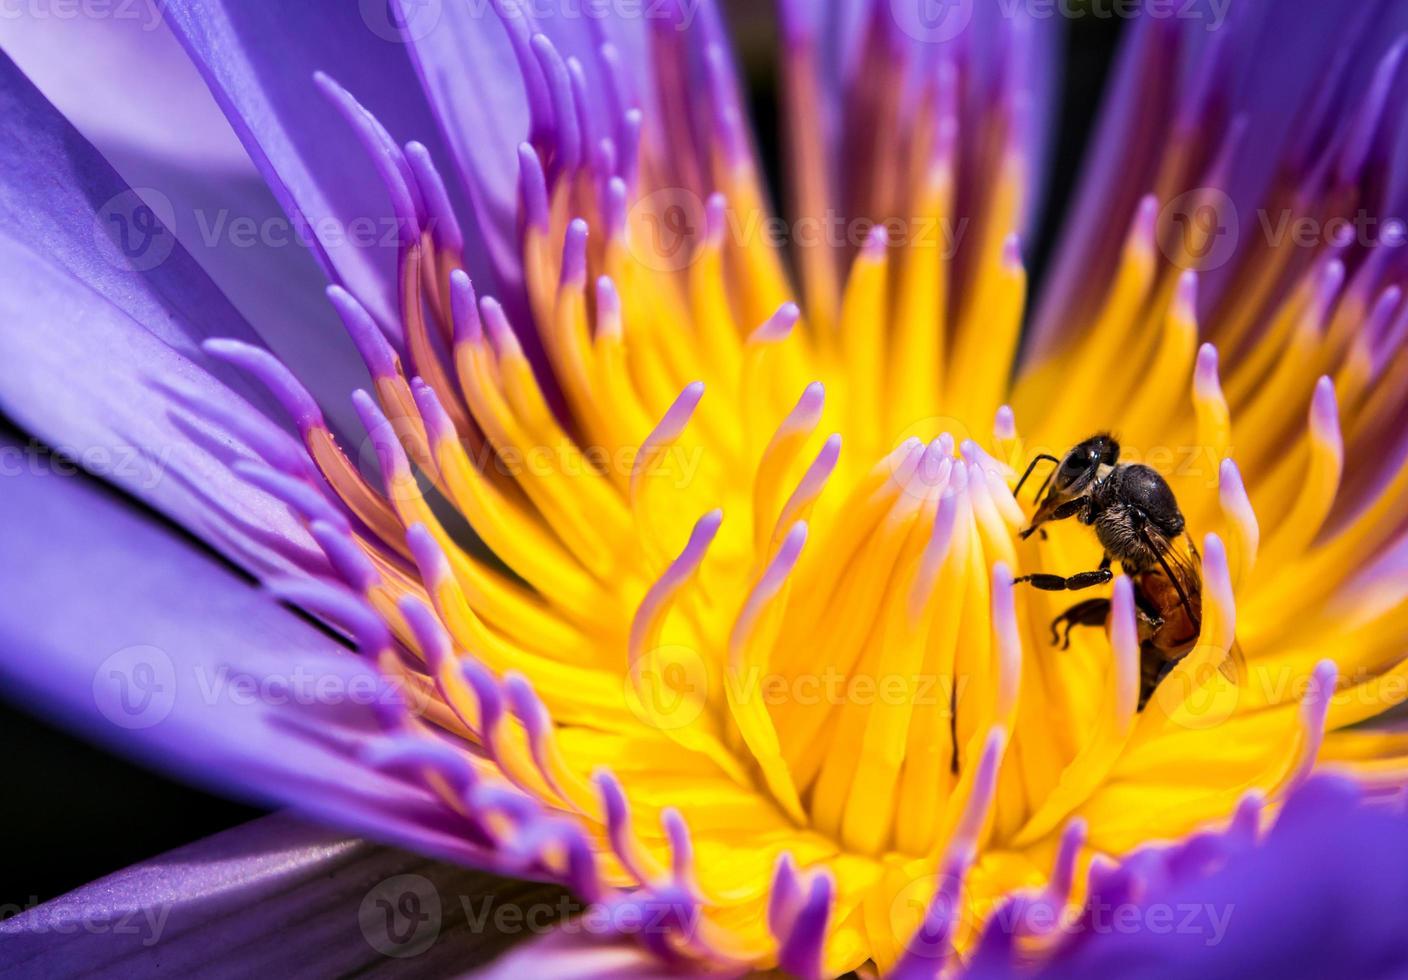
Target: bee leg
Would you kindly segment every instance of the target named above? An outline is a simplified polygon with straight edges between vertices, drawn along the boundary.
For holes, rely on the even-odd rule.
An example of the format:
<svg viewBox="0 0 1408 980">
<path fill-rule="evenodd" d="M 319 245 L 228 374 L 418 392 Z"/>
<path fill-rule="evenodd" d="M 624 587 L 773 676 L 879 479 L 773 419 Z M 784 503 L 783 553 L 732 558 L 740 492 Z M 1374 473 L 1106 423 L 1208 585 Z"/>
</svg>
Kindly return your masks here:
<svg viewBox="0 0 1408 980">
<path fill-rule="evenodd" d="M 1079 514 L 1089 505 L 1085 497 L 1079 497 L 1062 504 L 1054 509 L 1041 523 L 1064 520 Z M 1018 534 L 1021 539 L 1025 540 L 1041 528 L 1041 524 L 1034 523 Z"/>
<path fill-rule="evenodd" d="M 1164 658 L 1161 651 L 1146 645 L 1141 652 L 1141 688 L 1137 707 L 1138 711 L 1142 712 L 1158 685 L 1174 667 L 1175 663 Z"/>
<path fill-rule="evenodd" d="M 1059 645 L 1062 650 L 1069 649 L 1071 632 L 1077 626 L 1103 626 L 1108 618 L 1111 603 L 1109 599 L 1099 598 L 1084 601 L 1071 607 L 1051 622 L 1052 646 Z M 1064 623 L 1064 635 L 1059 629 Z"/>
<path fill-rule="evenodd" d="M 1012 584 L 1030 583 L 1033 587 L 1043 591 L 1077 591 L 1109 583 L 1113 578 L 1113 573 L 1107 566 L 1093 571 L 1079 573 L 1066 577 L 1050 574 L 1038 573 L 1015 578 Z"/>
<path fill-rule="evenodd" d="M 1135 611 L 1138 636 L 1141 644 L 1151 639 L 1162 629 L 1166 622 L 1156 605 L 1149 600 L 1141 591 L 1135 589 Z"/>
</svg>

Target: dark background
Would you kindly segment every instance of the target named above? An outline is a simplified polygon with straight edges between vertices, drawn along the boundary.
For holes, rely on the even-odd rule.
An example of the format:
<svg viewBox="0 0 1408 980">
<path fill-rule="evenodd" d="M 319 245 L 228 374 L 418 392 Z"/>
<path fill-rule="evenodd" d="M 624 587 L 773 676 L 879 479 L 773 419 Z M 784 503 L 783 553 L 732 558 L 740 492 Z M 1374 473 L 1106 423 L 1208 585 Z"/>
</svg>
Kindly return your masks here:
<svg viewBox="0 0 1408 980">
<path fill-rule="evenodd" d="M 122 867 L 254 817 L 260 812 L 205 794 L 128 764 L 0 701 L 0 743 L 5 749 L 4 779 L 0 794 L 0 917 L 31 904 L 41 902 Z M 1076 181 L 1080 160 L 1118 36 L 1119 20 L 1087 16 L 1068 21 L 1062 97 L 1044 219 L 1030 260 L 1034 279 L 1038 279 Z M 762 152 L 775 164 L 777 123 L 772 39 L 766 3 L 731 4 L 742 12 L 734 18 Z M 0 418 L 0 434 L 8 428 Z"/>
</svg>

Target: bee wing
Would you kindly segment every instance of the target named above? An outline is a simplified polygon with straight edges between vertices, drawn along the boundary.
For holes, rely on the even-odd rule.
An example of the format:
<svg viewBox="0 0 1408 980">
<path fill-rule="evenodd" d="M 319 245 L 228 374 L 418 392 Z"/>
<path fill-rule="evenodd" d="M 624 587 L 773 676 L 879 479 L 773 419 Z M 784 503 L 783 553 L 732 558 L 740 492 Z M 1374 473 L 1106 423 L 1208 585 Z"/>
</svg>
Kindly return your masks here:
<svg viewBox="0 0 1408 980">
<path fill-rule="evenodd" d="M 1241 685 L 1248 677 L 1248 667 L 1244 652 L 1239 642 L 1234 638 L 1231 647 L 1219 665 L 1219 673 L 1233 685 Z M 1192 568 L 1181 568 L 1177 562 L 1172 565 L 1180 575 L 1188 574 L 1195 576 L 1190 580 L 1200 586 L 1201 582 L 1201 556 L 1191 535 L 1185 535 L 1185 543 L 1191 557 Z M 1190 563 L 1184 562 L 1185 567 Z"/>
<path fill-rule="evenodd" d="M 1202 594 L 1201 556 L 1191 536 L 1184 534 L 1185 550 L 1170 546 L 1166 557 L 1180 583 L 1189 595 Z"/>
<path fill-rule="evenodd" d="M 1184 536 L 1186 551 L 1168 538 L 1155 534 L 1151 534 L 1145 530 L 1146 542 L 1154 549 L 1165 572 L 1173 581 L 1180 593 L 1180 599 L 1186 598 L 1186 612 L 1197 627 L 1201 625 L 1201 601 L 1202 587 L 1201 564 L 1197 550 L 1190 537 Z"/>
</svg>

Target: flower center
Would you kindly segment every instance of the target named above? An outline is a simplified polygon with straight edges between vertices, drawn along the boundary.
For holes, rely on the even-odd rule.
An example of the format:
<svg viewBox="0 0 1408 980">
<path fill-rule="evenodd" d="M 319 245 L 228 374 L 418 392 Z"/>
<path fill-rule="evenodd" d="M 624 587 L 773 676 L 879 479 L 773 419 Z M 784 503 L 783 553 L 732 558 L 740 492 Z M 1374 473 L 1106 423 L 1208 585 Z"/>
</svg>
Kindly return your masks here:
<svg viewBox="0 0 1408 980">
<path fill-rule="evenodd" d="M 1077 864 L 1229 814 L 1249 786 L 1276 793 L 1314 760 L 1335 679 L 1332 663 L 1315 670 L 1302 704 L 1238 728 L 1244 755 L 1226 776 L 1204 772 L 1222 723 L 1249 697 L 1216 671 L 1238 632 L 1234 588 L 1251 581 L 1261 536 L 1232 455 L 1229 413 L 1211 347 L 1196 352 L 1196 277 L 1162 265 L 1157 201 L 1138 207 L 1107 297 L 1073 357 L 1040 359 L 1011 387 L 1027 288 L 1019 244 L 1029 152 L 1021 71 L 999 72 L 989 113 L 959 107 L 960 68 L 946 61 L 909 106 L 882 31 L 869 38 L 855 109 L 875 129 L 846 150 L 847 202 L 838 220 L 774 235 L 719 43 L 696 53 L 707 90 L 695 103 L 684 73 L 662 72 L 650 125 L 622 83 L 618 52 L 599 49 L 605 96 L 589 101 L 582 64 L 510 29 L 530 93 L 531 138 L 519 148 L 516 253 L 497 269 L 500 298 L 479 297 L 461 266 L 464 238 L 435 163 L 418 143 L 403 147 L 329 78 L 319 82 L 364 141 L 400 220 L 398 324 L 378 324 L 345 289 L 328 292 L 371 371 L 374 393 L 355 396 L 378 467 L 364 474 L 291 375 L 266 353 L 226 343 L 211 349 L 258 374 L 295 416 L 310 458 L 255 476 L 302 514 L 355 602 L 333 605 L 386 675 L 425 696 L 422 714 L 388 717 L 398 748 L 373 763 L 412 773 L 440 797 L 476 842 L 570 881 L 584 898 L 666 893 L 707 914 L 668 940 L 674 947 L 809 972 L 896 961 L 915 930 L 968 943 L 993 900 L 1032 887 L 1059 905 L 1078 895 Z M 1010 489 L 1030 458 L 1070 447 L 1095 420 L 1125 427 L 1135 454 L 1172 438 L 1208 450 L 1203 471 L 1168 474 L 1200 556 L 1201 636 L 1142 712 L 1138 595 L 1127 578 L 1113 585 L 1108 613 L 1056 650 L 1048 627 L 1079 597 L 1017 591 L 1014 574 L 1094 569 L 1101 551 L 1089 527 L 1058 525 L 1046 540 L 1018 541 L 1029 514 Z M 1342 456 L 1333 386 L 1317 388 L 1300 465 L 1276 470 L 1291 525 L 1319 528 L 1338 487 Z M 1287 316 L 1329 317 L 1345 271 L 1327 258 L 1287 298 Z M 817 118 L 812 41 L 792 37 L 785 72 L 792 121 Z M 796 140 L 799 213 L 823 216 L 829 165 L 815 140 Z M 1154 806 L 1121 793 L 1166 766 L 1179 770 Z M 1251 400 L 1253 423 L 1289 430 L 1271 395 Z M 1298 554 L 1310 540 L 1290 531 L 1269 538 L 1262 557 Z M 794 305 L 779 243 L 797 260 L 804 304 Z M 1139 384 L 1118 369 L 1133 356 L 1153 367 Z M 1035 434 L 1020 438 L 1008 394 Z M 1274 376 L 1281 394 L 1308 379 Z"/>
</svg>

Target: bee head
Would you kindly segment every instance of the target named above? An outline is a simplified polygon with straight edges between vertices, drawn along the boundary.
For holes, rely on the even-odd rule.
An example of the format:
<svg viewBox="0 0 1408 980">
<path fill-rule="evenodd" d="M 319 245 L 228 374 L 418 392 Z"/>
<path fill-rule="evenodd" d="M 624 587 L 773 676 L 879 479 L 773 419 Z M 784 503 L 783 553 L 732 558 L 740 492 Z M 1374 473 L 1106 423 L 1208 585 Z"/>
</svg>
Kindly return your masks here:
<svg viewBox="0 0 1408 980">
<path fill-rule="evenodd" d="M 1073 447 L 1063 458 L 1056 471 L 1048 495 L 1064 495 L 1068 499 L 1080 493 L 1094 481 L 1098 474 L 1101 466 L 1113 466 L 1119 458 L 1120 446 L 1110 434 L 1098 434 Z"/>
<path fill-rule="evenodd" d="M 1115 466 L 1120 454 L 1119 444 L 1110 434 L 1102 433 L 1088 438 L 1068 451 L 1057 467 L 1028 529 L 1023 532 L 1023 537 L 1028 536 L 1051 516 L 1061 506 L 1084 495 L 1099 476 L 1102 467 Z"/>
</svg>

